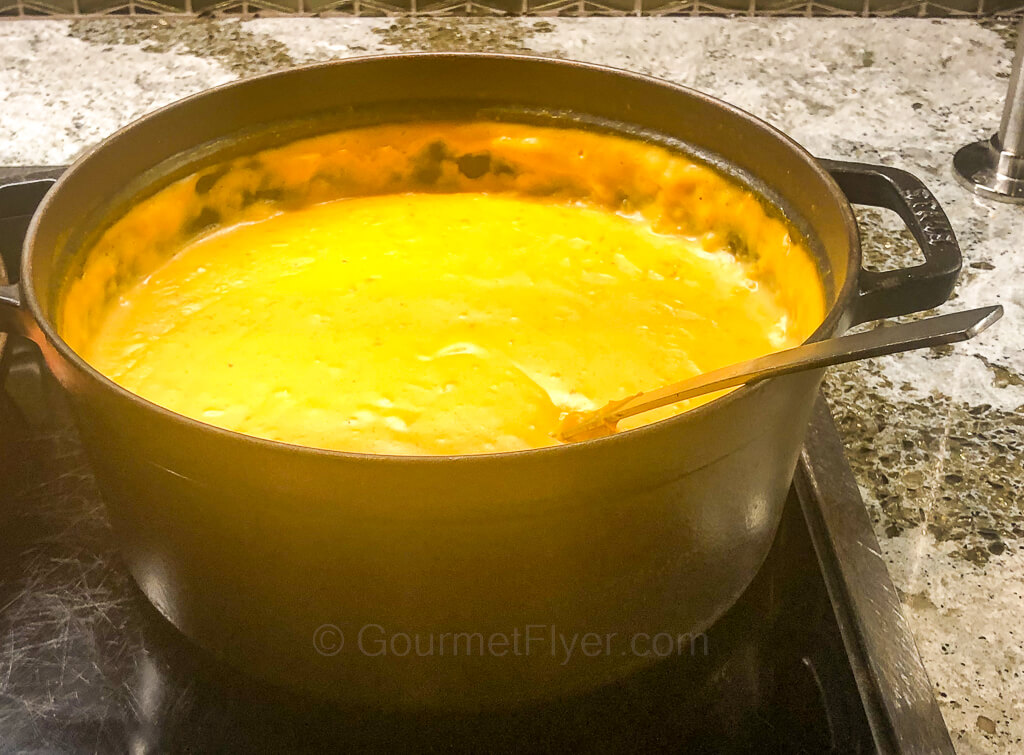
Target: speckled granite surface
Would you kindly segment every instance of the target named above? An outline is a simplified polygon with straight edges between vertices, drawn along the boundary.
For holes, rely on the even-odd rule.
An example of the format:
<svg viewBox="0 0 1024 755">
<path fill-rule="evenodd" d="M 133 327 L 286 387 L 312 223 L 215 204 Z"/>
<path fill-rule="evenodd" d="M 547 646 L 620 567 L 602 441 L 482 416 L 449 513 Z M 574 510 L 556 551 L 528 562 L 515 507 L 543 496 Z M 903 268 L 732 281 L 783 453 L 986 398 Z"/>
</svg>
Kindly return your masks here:
<svg viewBox="0 0 1024 755">
<path fill-rule="evenodd" d="M 833 370 L 826 387 L 853 465 L 955 742 L 961 752 L 1021 752 L 1024 748 L 1024 427 L 1024 209 L 977 201 L 955 186 L 949 161 L 956 148 L 996 129 L 1012 52 L 1013 31 L 995 22 L 909 20 L 697 19 L 418 20 L 286 19 L 243 22 L 92 20 L 0 23 L 0 165 L 66 163 L 86 147 L 146 111 L 190 93 L 240 76 L 328 58 L 397 50 L 440 49 L 528 51 L 611 64 L 687 84 L 738 104 L 783 129 L 819 156 L 881 162 L 910 170 L 927 182 L 947 210 L 965 251 L 965 270 L 950 309 L 999 302 L 1007 309 L 1004 321 L 971 343 Z M 869 260 L 879 268 L 913 255 L 910 237 L 881 212 L 861 211 Z"/>
</svg>

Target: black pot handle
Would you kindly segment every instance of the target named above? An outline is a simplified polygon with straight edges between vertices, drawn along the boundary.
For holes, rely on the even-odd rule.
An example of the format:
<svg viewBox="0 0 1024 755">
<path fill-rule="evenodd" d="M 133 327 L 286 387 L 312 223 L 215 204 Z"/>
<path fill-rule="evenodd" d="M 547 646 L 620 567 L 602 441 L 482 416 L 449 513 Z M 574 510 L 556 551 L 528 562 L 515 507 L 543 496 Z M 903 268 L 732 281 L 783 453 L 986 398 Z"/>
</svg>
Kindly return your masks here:
<svg viewBox="0 0 1024 755">
<path fill-rule="evenodd" d="M 45 194 L 53 185 L 58 176 L 67 169 L 63 167 L 39 167 L 22 169 L 0 168 L 0 204 L 4 209 L 5 217 L 26 216 L 33 214 Z M 19 284 L 0 280 L 0 332 L 9 333 L 23 333 L 23 313 L 21 305 L 22 299 Z M 20 272 L 17 268 L 18 257 L 9 260 L 16 268 L 7 270 L 8 279 L 17 280 Z"/>
<path fill-rule="evenodd" d="M 924 254 L 925 262 L 914 267 L 878 272 L 861 269 L 858 274 L 859 294 L 853 306 L 854 324 L 931 309 L 946 301 L 952 291 L 961 267 L 962 256 L 952 228 L 946 215 L 932 194 L 919 179 L 907 172 L 896 168 L 843 161 L 819 160 L 823 167 L 831 174 L 851 203 L 892 209 L 901 217 Z"/>
</svg>

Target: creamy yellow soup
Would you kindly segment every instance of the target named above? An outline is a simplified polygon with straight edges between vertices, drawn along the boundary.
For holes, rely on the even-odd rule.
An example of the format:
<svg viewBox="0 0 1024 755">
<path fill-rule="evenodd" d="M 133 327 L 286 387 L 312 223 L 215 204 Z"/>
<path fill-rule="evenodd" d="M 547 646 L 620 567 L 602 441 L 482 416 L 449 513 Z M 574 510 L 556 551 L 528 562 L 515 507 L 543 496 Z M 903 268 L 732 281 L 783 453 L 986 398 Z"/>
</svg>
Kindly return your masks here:
<svg viewBox="0 0 1024 755">
<path fill-rule="evenodd" d="M 308 139 L 188 177 L 136 206 L 103 235 L 66 291 L 61 331 L 88 362 L 125 388 L 183 415 L 250 435 L 320 448 L 386 454 L 473 454 L 551 446 L 563 415 L 801 342 L 821 320 L 825 304 L 808 250 L 747 191 L 717 173 L 657 146 L 605 134 L 507 124 L 445 123 L 370 128 Z M 650 422 L 710 399 L 706 397 L 636 418 L 622 427 Z"/>
</svg>

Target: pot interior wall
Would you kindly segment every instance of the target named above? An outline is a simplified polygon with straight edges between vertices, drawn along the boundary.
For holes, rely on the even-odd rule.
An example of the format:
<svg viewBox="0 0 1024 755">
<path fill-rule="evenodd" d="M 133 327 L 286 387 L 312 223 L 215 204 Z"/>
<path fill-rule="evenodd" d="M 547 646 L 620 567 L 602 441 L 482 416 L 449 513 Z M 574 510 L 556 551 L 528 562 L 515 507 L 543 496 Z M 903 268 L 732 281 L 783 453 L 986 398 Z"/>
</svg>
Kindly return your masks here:
<svg viewBox="0 0 1024 755">
<path fill-rule="evenodd" d="M 849 273 L 850 239 L 841 204 L 812 161 L 781 135 L 771 134 L 759 122 L 704 96 L 647 79 L 581 65 L 537 59 L 452 54 L 357 60 L 290 71 L 203 93 L 136 123 L 115 135 L 65 177 L 40 219 L 35 238 L 39 263 L 31 265 L 31 276 L 43 316 L 52 321 L 63 280 L 98 227 L 134 199 L 196 169 L 197 164 L 279 143 L 310 132 L 401 118 L 450 116 L 455 113 L 492 117 L 532 110 L 535 118 L 564 120 L 582 112 L 590 122 L 628 122 L 632 128 L 681 144 L 738 177 L 783 210 L 818 256 L 828 308 L 832 308 Z"/>
<path fill-rule="evenodd" d="M 109 223 L 96 223 L 98 239 L 83 244 L 79 262 L 70 271 L 57 316 L 59 332 L 72 348 L 85 355 L 115 301 L 188 245 L 216 229 L 265 220 L 277 212 L 292 212 L 324 202 L 381 195 L 483 193 L 590 207 L 641 218 L 659 235 L 690 238 L 707 250 L 726 250 L 743 263 L 747 277 L 768 289 L 787 314 L 787 333 L 804 340 L 823 320 L 821 267 L 776 206 L 759 194 L 655 136 L 642 139 L 623 137 L 630 127 L 557 118 L 558 129 L 541 124 L 552 121 L 552 115 L 517 111 L 503 121 L 484 120 L 479 112 L 467 114 L 463 111 L 441 121 L 415 113 L 386 115 L 389 122 L 368 127 L 349 127 L 295 140 L 278 128 L 256 133 L 242 145 L 253 149 L 257 140 L 274 142 L 269 148 L 230 157 L 241 148 L 237 140 L 224 141 L 221 154 L 188 153 L 154 169 L 156 177 L 141 176 L 139 185 L 125 191 L 129 206 Z M 292 131 L 322 130 L 337 124 L 306 120 L 298 123 Z M 189 171 L 183 178 L 171 180 L 183 170 Z M 663 273 L 674 275 L 670 264 Z M 549 225 L 548 232 L 564 232 Z"/>
</svg>

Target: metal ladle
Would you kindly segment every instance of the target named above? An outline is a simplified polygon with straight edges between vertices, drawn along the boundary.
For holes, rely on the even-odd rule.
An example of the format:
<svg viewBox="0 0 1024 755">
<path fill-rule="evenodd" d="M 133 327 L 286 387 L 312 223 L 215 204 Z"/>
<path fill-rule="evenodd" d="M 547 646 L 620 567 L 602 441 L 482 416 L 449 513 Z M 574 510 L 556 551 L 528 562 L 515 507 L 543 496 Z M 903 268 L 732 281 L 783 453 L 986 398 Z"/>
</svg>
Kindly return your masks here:
<svg viewBox="0 0 1024 755">
<path fill-rule="evenodd" d="M 876 328 L 865 332 L 807 344 L 718 369 L 654 390 L 611 402 L 594 412 L 571 412 L 564 418 L 556 437 L 564 443 L 613 435 L 619 422 L 625 418 L 701 395 L 778 376 L 884 355 L 967 340 L 986 329 L 1003 315 L 1003 307 L 998 305 L 954 313 L 911 322 Z"/>
</svg>

